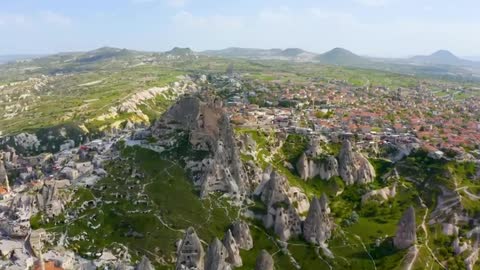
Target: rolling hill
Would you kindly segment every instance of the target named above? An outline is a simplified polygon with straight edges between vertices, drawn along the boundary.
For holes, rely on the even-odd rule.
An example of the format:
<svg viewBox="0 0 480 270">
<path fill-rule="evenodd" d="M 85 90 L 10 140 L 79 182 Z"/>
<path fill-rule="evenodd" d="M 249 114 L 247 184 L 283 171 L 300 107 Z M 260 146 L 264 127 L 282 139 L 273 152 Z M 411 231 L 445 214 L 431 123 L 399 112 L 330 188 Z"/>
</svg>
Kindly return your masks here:
<svg viewBox="0 0 480 270">
<path fill-rule="evenodd" d="M 324 64 L 340 65 L 347 66 L 362 66 L 371 64 L 370 60 L 364 57 L 362 57 L 353 53 L 352 52 L 342 48 L 335 48 L 325 53 L 319 55 L 314 59 Z"/>
<path fill-rule="evenodd" d="M 409 59 L 412 63 L 416 64 L 427 65 L 446 65 L 451 66 L 472 67 L 476 67 L 476 68 L 480 67 L 480 63 L 478 62 L 463 59 L 455 55 L 451 52 L 447 50 L 439 50 L 430 55 L 424 56 L 415 56 Z"/>
</svg>

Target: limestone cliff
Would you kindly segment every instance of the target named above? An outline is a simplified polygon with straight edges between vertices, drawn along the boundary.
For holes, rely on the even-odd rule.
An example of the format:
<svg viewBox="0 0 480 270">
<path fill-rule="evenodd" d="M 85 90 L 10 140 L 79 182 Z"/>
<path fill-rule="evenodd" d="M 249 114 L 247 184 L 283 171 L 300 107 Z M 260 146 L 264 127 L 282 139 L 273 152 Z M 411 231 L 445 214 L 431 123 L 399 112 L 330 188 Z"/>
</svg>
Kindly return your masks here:
<svg viewBox="0 0 480 270">
<path fill-rule="evenodd" d="M 223 245 L 224 245 L 227 251 L 227 256 L 226 261 L 230 264 L 235 267 L 241 267 L 243 263 L 242 264 L 242 259 L 240 255 L 240 251 L 235 239 L 232 234 L 231 230 L 227 230 L 224 237 L 223 241 Z"/>
<path fill-rule="evenodd" d="M 310 208 L 306 219 L 303 226 L 303 231 L 304 239 L 308 242 L 319 245 L 322 244 L 331 237 L 332 223 L 328 215 L 330 211 L 328 206 L 328 202 L 325 194 L 324 193 L 320 199 L 314 197 L 310 204 Z"/>
<path fill-rule="evenodd" d="M 184 237 L 179 246 L 177 252 L 177 257 L 176 270 L 204 270 L 204 251 L 201 242 L 194 229 L 191 227 L 187 229 Z"/>
<path fill-rule="evenodd" d="M 7 189 L 9 188 L 9 184 L 8 179 L 7 172 L 5 168 L 5 165 L 2 159 L 0 159 L 0 186 L 3 186 L 7 188 Z"/>
<path fill-rule="evenodd" d="M 135 270 L 153 270 L 155 269 L 152 265 L 149 259 L 145 256 L 143 256 L 141 261 L 140 262 L 135 268 Z"/>
<path fill-rule="evenodd" d="M 169 145 L 174 144 L 173 138 L 182 132 L 188 134 L 188 142 L 192 149 L 208 154 L 196 160 L 193 157 L 189 159 L 188 167 L 193 175 L 194 184 L 200 188 L 202 198 L 211 192 L 218 191 L 229 193 L 237 195 L 245 193 L 246 189 L 247 177 L 240 159 L 232 127 L 229 122 L 228 116 L 224 113 L 221 101 L 217 100 L 212 100 L 202 101 L 198 98 L 193 96 L 189 96 L 181 99 L 166 112 L 165 115 L 152 126 L 152 135 L 159 139 L 159 143 Z"/>
<path fill-rule="evenodd" d="M 291 236 L 300 235 L 301 233 L 301 223 L 300 210 L 308 209 L 309 205 L 306 195 L 299 189 L 294 187 L 290 187 L 286 178 L 273 170 L 270 174 L 266 173 L 264 175 L 264 179 L 257 189 L 254 194 L 260 197 L 262 201 L 266 204 L 268 209 L 266 214 L 263 217 L 263 223 L 266 228 L 272 228 L 282 241 L 287 241 Z M 267 172 L 271 169 L 267 168 Z"/>
<path fill-rule="evenodd" d="M 266 250 L 262 250 L 256 259 L 255 270 L 274 270 L 274 262 L 272 257 Z"/>
<path fill-rule="evenodd" d="M 205 263 L 205 270 L 230 270 L 231 268 L 229 264 L 225 261 L 228 255 L 227 250 L 222 243 L 218 238 L 215 238 L 210 245 L 209 245 Z"/>
<path fill-rule="evenodd" d="M 404 249 L 409 247 L 415 244 L 416 240 L 416 233 L 415 210 L 411 205 L 404 213 L 399 222 L 397 226 L 396 236 L 393 238 L 394 246 L 399 249 Z"/>
<path fill-rule="evenodd" d="M 396 192 L 397 182 L 396 182 L 390 187 L 385 187 L 380 189 L 374 190 L 372 190 L 362 195 L 361 203 L 363 204 L 370 200 L 375 200 L 381 203 L 382 203 L 396 196 Z"/>
<path fill-rule="evenodd" d="M 273 209 L 270 210 L 270 212 L 275 214 L 271 216 L 274 221 L 274 232 L 279 236 L 280 240 L 284 241 L 288 241 L 292 236 L 297 236 L 301 234 L 302 230 L 301 226 L 302 222 L 297 210 L 291 205 L 289 205 L 288 208 L 279 207 L 272 211 Z"/>
<path fill-rule="evenodd" d="M 238 221 L 233 224 L 232 229 L 232 234 L 234 238 L 240 249 L 249 250 L 253 248 L 253 240 L 251 235 L 249 226 L 246 222 L 242 221 Z"/>
<path fill-rule="evenodd" d="M 347 185 L 356 184 L 363 184 L 367 183 L 372 182 L 375 177 L 375 171 L 373 167 L 367 159 L 363 155 L 352 150 L 352 146 L 349 140 L 345 140 L 342 145 L 342 147 L 339 156 L 339 174 L 343 180 Z"/>
<path fill-rule="evenodd" d="M 303 180 L 305 180 L 316 177 L 327 180 L 334 176 L 338 176 L 338 163 L 334 156 L 329 155 L 320 157 L 310 157 L 305 153 L 303 153 L 297 162 L 296 167 L 298 172 Z"/>
</svg>

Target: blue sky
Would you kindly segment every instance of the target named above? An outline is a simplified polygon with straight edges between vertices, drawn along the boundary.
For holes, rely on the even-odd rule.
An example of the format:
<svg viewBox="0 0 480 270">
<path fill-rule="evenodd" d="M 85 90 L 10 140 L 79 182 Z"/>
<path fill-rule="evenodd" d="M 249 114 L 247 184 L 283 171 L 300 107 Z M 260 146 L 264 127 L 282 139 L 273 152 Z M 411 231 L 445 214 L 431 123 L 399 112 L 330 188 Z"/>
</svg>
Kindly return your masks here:
<svg viewBox="0 0 480 270">
<path fill-rule="evenodd" d="M 397 57 L 430 53 L 439 49 L 447 49 L 461 56 L 480 56 L 480 0 L 316 0 L 239 0 L 235 1 L 219 0 L 19 0 L 0 0 L 0 54 L 41 53 L 88 50 L 104 46 L 156 51 L 163 51 L 175 46 L 191 47 L 196 50 L 217 49 L 234 46 L 241 47 L 276 48 L 297 47 L 320 53 L 336 47 L 343 47 L 363 55 Z"/>
</svg>

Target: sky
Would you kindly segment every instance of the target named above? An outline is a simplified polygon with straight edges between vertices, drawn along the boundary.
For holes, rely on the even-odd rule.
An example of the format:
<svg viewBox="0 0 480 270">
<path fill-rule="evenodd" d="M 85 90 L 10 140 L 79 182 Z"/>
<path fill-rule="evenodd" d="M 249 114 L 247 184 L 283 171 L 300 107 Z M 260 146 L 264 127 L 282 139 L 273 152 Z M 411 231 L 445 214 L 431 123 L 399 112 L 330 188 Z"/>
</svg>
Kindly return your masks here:
<svg viewBox="0 0 480 270">
<path fill-rule="evenodd" d="M 87 51 L 104 46 L 153 51 L 166 51 L 175 46 L 189 47 L 195 50 L 218 49 L 229 47 L 270 48 L 299 48 L 318 53 L 322 53 L 336 47 L 341 47 L 362 55 L 385 57 L 401 57 L 431 53 L 440 49 L 447 49 L 460 56 L 480 56 L 480 1 L 476 0 L 281 0 L 84 0 L 0 0 L 0 55 L 11 54 L 44 54 L 71 51 Z"/>
</svg>

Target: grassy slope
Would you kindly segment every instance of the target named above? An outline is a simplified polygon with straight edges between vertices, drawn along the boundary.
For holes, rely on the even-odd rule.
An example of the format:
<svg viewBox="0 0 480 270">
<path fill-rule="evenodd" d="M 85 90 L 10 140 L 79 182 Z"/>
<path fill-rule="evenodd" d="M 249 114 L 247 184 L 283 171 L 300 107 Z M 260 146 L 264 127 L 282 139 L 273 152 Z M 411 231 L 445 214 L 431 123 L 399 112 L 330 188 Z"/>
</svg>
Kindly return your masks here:
<svg viewBox="0 0 480 270">
<path fill-rule="evenodd" d="M 209 243 L 213 237 L 222 238 L 225 231 L 237 215 L 238 209 L 233 208 L 217 196 L 201 201 L 188 178 L 182 166 L 164 158 L 152 151 L 139 148 L 126 148 L 123 153 L 124 161 L 116 161 L 107 166 L 110 175 L 97 183 L 93 190 L 82 189 L 77 194 L 77 200 L 69 207 L 67 211 L 77 212 L 80 217 L 75 220 L 67 221 L 67 224 L 54 226 L 52 222 L 44 224 L 36 218 L 31 222 L 38 226 L 46 227 L 55 232 L 61 233 L 65 232 L 70 238 L 68 246 L 84 256 L 100 251 L 105 247 L 114 247 L 116 243 L 120 243 L 128 247 L 134 258 L 138 258 L 142 255 L 147 255 L 154 261 L 156 256 L 164 256 L 169 258 L 175 254 L 175 241 L 183 237 L 182 231 L 192 225 L 202 239 Z M 83 211 L 79 212 L 79 205 L 94 197 L 101 199 L 104 203 L 96 207 L 92 206 Z M 144 175 L 143 177 L 130 177 L 132 169 Z M 85 234 L 84 239 L 74 240 L 70 237 Z M 132 236 L 132 231 L 142 235 Z M 60 224 L 62 220 L 61 216 L 56 222 Z M 115 200 L 119 203 L 107 203 Z M 90 228 L 99 225 L 98 229 Z M 168 227 L 161 222 L 159 216 Z M 145 187 L 145 193 L 141 192 Z"/>
<path fill-rule="evenodd" d="M 305 141 L 301 136 L 296 135 L 287 137 L 286 142 L 275 157 L 272 165 L 280 172 L 287 177 L 291 185 L 301 187 L 309 197 L 316 196 L 326 193 L 329 198 L 333 216 L 337 225 L 329 245 L 336 258 L 332 260 L 325 257 L 320 258 L 316 255 L 315 248 L 300 240 L 289 241 L 289 249 L 295 259 L 299 262 L 303 269 L 328 269 L 327 263 L 335 269 L 373 269 L 372 257 L 378 269 L 390 269 L 399 267 L 401 261 L 405 254 L 405 251 L 395 251 L 391 244 L 391 240 L 385 240 L 386 244 L 379 247 L 375 244 L 377 239 L 382 239 L 393 236 L 396 230 L 396 225 L 404 210 L 413 203 L 418 210 L 417 217 L 420 217 L 423 213 L 416 200 L 416 193 L 409 183 L 402 183 L 407 186 L 399 188 L 396 198 L 383 205 L 375 205 L 368 208 L 360 205 L 361 195 L 367 187 L 360 187 L 356 186 L 344 187 L 341 180 L 334 178 L 329 180 L 313 179 L 306 181 L 300 179 L 298 175 L 283 166 L 283 160 L 287 160 L 294 164 L 300 153 L 304 151 L 307 145 Z M 271 135 L 261 131 L 240 129 L 238 133 L 249 133 L 261 148 L 267 148 L 274 140 Z M 375 159 L 374 166 L 379 174 L 384 174 L 391 168 L 391 164 Z M 360 214 L 359 221 L 350 226 L 345 225 L 341 222 L 350 216 L 354 211 Z M 327 151 L 338 155 L 338 145 L 325 146 Z M 377 179 L 375 183 L 371 184 L 371 189 L 386 185 Z M 257 202 L 253 210 L 264 209 L 265 207 L 260 206 L 261 202 Z M 263 160 L 264 153 L 260 151 L 256 160 Z M 335 196 L 338 190 L 344 190 L 341 195 Z M 281 258 L 275 258 L 278 265 Z M 279 269 L 291 269 L 287 267 Z"/>
<path fill-rule="evenodd" d="M 109 107 L 112 106 L 125 99 L 131 94 L 140 90 L 144 90 L 154 86 L 164 86 L 176 80 L 176 76 L 182 74 L 172 69 L 151 66 L 147 67 L 143 66 L 133 68 L 129 68 L 118 72 L 108 71 L 73 74 L 73 76 L 61 77 L 57 77 L 49 85 L 48 91 L 43 91 L 37 96 L 40 99 L 29 105 L 29 110 L 21 113 L 15 117 L 10 119 L 1 119 L 0 122 L 4 134 L 35 130 L 68 122 L 82 123 L 87 120 L 108 112 Z M 83 85 L 94 81 L 101 81 L 93 85 Z"/>
</svg>

